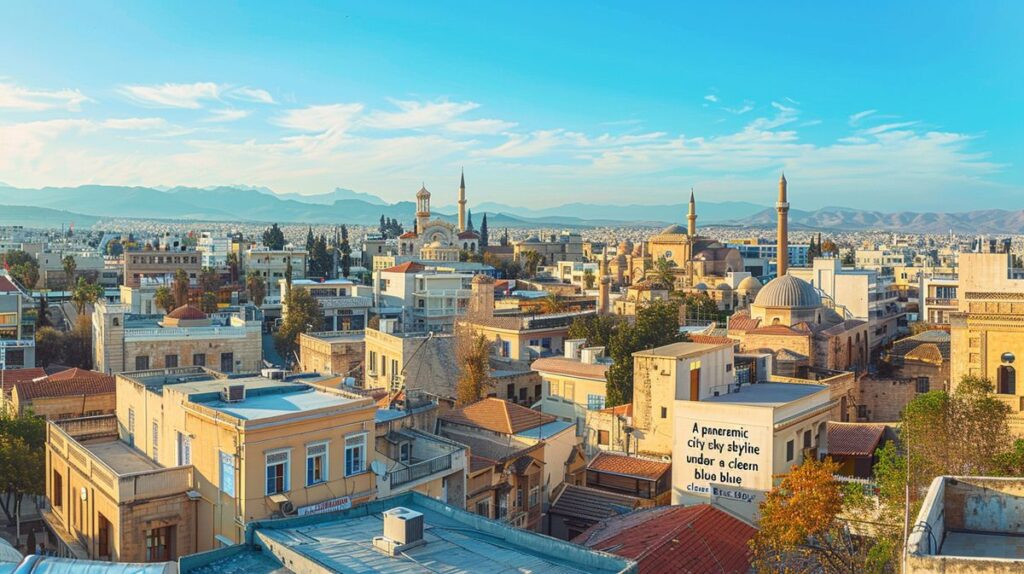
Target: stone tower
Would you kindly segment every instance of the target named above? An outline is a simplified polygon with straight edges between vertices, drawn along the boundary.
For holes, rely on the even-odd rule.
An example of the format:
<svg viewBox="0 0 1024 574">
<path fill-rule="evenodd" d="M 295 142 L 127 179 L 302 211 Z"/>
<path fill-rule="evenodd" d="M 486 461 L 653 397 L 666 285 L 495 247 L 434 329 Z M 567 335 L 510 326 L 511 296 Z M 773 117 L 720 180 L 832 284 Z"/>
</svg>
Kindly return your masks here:
<svg viewBox="0 0 1024 574">
<path fill-rule="evenodd" d="M 467 230 L 466 207 L 464 170 L 461 175 L 460 187 L 459 188 L 458 209 L 458 231 L 463 232 Z"/>
<path fill-rule="evenodd" d="M 430 192 L 426 189 L 424 184 L 416 195 L 417 204 L 416 219 L 416 231 L 421 234 L 426 226 L 427 221 L 430 219 Z"/>
<path fill-rule="evenodd" d="M 691 238 L 696 236 L 696 223 L 697 217 L 694 193 L 692 189 L 689 201 L 689 210 L 687 218 L 688 222 L 688 234 Z"/>
<path fill-rule="evenodd" d="M 599 314 L 604 315 L 609 313 L 610 309 L 610 290 L 611 278 L 608 272 L 608 245 L 606 244 L 602 254 L 602 259 L 599 271 L 600 279 L 597 305 Z"/>
<path fill-rule="evenodd" d="M 780 178 L 779 183 L 779 187 L 778 200 L 776 204 L 777 216 L 777 277 L 783 277 L 788 271 L 788 218 L 789 204 L 787 198 L 787 181 L 783 173 Z"/>
</svg>

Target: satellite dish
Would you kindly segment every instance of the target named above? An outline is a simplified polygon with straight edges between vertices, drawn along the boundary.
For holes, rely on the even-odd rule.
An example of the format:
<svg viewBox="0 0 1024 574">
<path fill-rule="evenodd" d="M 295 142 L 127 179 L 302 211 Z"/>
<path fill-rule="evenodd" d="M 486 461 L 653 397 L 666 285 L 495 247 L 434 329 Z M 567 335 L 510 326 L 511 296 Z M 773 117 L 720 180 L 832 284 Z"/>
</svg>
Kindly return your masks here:
<svg viewBox="0 0 1024 574">
<path fill-rule="evenodd" d="M 373 473 L 378 477 L 383 478 L 386 474 L 387 470 L 385 464 L 378 460 L 373 460 L 370 466 Z"/>
</svg>

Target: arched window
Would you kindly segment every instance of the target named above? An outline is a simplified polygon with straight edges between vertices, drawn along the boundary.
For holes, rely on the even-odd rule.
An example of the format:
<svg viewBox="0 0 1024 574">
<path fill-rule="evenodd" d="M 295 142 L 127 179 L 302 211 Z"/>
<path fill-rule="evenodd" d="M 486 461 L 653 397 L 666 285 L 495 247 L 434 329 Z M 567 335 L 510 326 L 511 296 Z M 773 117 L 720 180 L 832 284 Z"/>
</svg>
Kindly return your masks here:
<svg viewBox="0 0 1024 574">
<path fill-rule="evenodd" d="M 1004 365 L 999 367 L 997 378 L 997 392 L 1000 394 L 1005 394 L 1012 395 L 1016 394 L 1015 385 L 1015 370 L 1012 366 Z"/>
</svg>

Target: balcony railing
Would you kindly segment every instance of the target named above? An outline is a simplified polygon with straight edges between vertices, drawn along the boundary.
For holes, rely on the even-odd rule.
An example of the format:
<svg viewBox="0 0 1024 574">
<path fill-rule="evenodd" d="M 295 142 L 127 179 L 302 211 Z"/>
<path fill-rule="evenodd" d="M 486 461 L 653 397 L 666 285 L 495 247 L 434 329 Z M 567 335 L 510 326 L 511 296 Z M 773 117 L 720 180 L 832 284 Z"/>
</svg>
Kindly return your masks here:
<svg viewBox="0 0 1024 574">
<path fill-rule="evenodd" d="M 947 306 L 954 307 L 958 306 L 958 299 L 954 298 L 946 298 L 926 297 L 926 305 L 939 306 Z"/>
<path fill-rule="evenodd" d="M 451 469 L 452 465 L 452 455 L 449 454 L 438 457 L 417 463 L 410 466 L 392 471 L 390 475 L 390 482 L 391 488 L 395 488 L 404 484 L 419 480 L 437 473 Z"/>
<path fill-rule="evenodd" d="M 209 327 L 166 327 L 144 328 L 130 328 L 124 330 L 125 339 L 171 339 L 216 337 L 217 338 L 245 338 L 250 327 L 232 326 L 211 326 Z"/>
</svg>

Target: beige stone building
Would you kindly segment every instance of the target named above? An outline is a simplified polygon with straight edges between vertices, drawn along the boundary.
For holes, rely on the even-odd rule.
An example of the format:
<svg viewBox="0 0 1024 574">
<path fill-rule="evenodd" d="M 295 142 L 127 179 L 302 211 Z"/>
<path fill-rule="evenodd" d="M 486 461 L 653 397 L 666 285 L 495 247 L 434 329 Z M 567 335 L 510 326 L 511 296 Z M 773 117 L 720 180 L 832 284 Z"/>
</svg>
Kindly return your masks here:
<svg viewBox="0 0 1024 574">
<path fill-rule="evenodd" d="M 584 242 L 580 233 L 569 231 L 564 231 L 559 234 L 552 234 L 546 238 L 542 238 L 536 235 L 531 236 L 524 240 L 512 242 L 513 254 L 513 260 L 523 265 L 525 261 L 525 257 L 528 252 L 537 252 L 541 257 L 541 265 L 555 265 L 558 261 L 575 262 L 584 262 Z"/>
<path fill-rule="evenodd" d="M 454 338 L 448 334 L 424 332 L 406 332 L 397 328 L 397 322 L 392 319 L 381 319 L 379 329 L 366 329 L 364 340 L 364 372 L 363 387 L 368 388 L 380 388 L 395 392 L 402 388 L 424 390 L 442 397 L 454 397 L 454 384 L 459 370 L 454 357 Z"/>
<path fill-rule="evenodd" d="M 242 306 L 226 316 L 220 314 L 213 319 L 192 305 L 181 306 L 165 316 L 133 314 L 123 305 L 100 301 L 95 306 L 92 319 L 93 327 L 93 353 L 95 369 L 109 374 L 130 371 L 191 366 L 209 367 L 227 373 L 254 373 L 262 369 L 262 313 L 253 306 Z"/>
<path fill-rule="evenodd" d="M 439 218 L 432 218 L 430 204 L 431 194 L 423 185 L 416 195 L 416 217 L 414 229 L 406 232 L 398 238 L 399 257 L 417 257 L 421 259 L 433 261 L 459 261 L 460 251 L 474 253 L 478 251 L 480 238 L 479 234 L 473 230 L 466 216 L 465 180 L 463 175 L 461 179 L 458 197 L 459 220 L 457 224 L 451 224 Z"/>
<path fill-rule="evenodd" d="M 304 372 L 351 377 L 358 381 L 364 380 L 362 370 L 365 352 L 364 331 L 329 331 L 316 333 L 302 333 L 299 337 L 299 371 Z"/>
<path fill-rule="evenodd" d="M 174 251 L 153 250 L 149 251 L 128 251 L 123 254 L 123 284 L 136 289 L 149 281 L 169 282 L 179 268 L 184 270 L 192 282 L 197 279 L 202 268 L 200 251 Z"/>
<path fill-rule="evenodd" d="M 611 364 L 611 360 L 603 357 L 603 347 L 586 348 L 584 339 L 570 339 L 565 342 L 565 352 L 563 356 L 540 358 L 532 363 L 531 368 L 539 374 L 543 382 L 543 393 L 540 399 L 540 410 L 557 417 L 561 420 L 573 423 L 576 427 L 578 436 L 584 437 L 587 432 L 587 411 L 599 411 L 605 408 L 606 399 L 607 371 Z"/>
<path fill-rule="evenodd" d="M 10 398 L 11 412 L 19 414 L 30 413 L 50 420 L 58 420 L 112 414 L 115 408 L 115 390 L 114 377 L 103 373 L 74 368 L 50 375 L 16 383 L 11 387 Z"/>
<path fill-rule="evenodd" d="M 959 261 L 958 311 L 949 315 L 951 330 L 951 382 L 953 390 L 964 376 L 985 377 L 993 382 L 996 396 L 1011 408 L 1011 431 L 1018 436 L 1024 436 L 1024 384 L 1018 383 L 1016 357 L 1024 357 L 1024 279 L 1019 270 L 1013 269 L 1009 253 L 961 253 Z"/>
<path fill-rule="evenodd" d="M 377 455 L 373 445 L 376 405 L 371 398 L 295 381 L 280 381 L 258 377 L 230 378 L 197 366 L 117 375 L 117 417 L 107 417 L 107 428 L 97 428 L 99 417 L 50 424 L 47 449 L 47 496 L 54 511 L 44 517 L 69 552 L 75 556 L 130 561 L 173 560 L 182 555 L 242 542 L 246 522 L 278 516 L 313 514 L 357 505 L 375 497 L 376 479 L 370 468 Z"/>
</svg>

